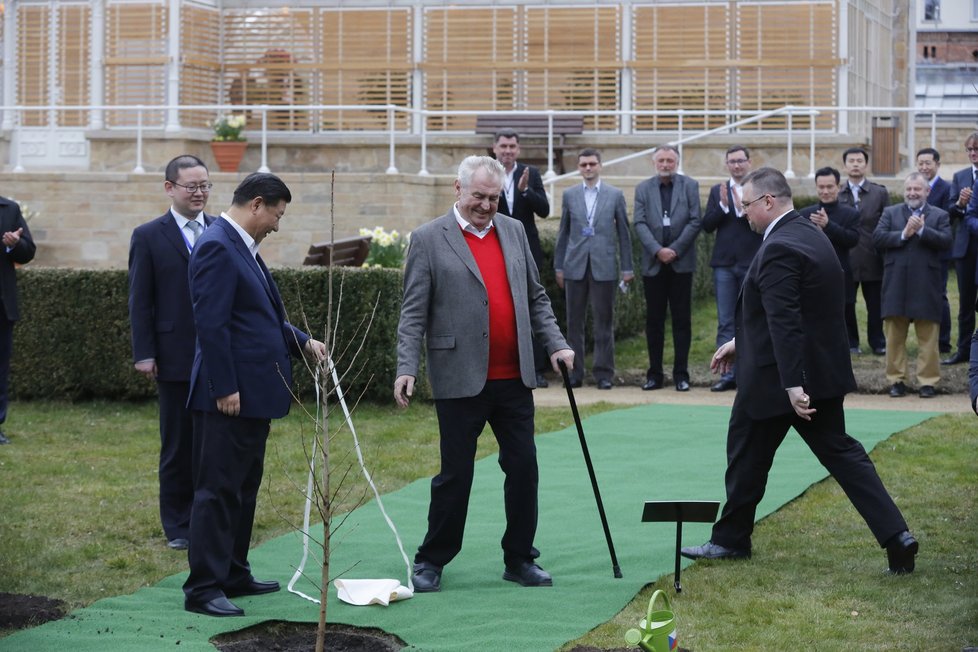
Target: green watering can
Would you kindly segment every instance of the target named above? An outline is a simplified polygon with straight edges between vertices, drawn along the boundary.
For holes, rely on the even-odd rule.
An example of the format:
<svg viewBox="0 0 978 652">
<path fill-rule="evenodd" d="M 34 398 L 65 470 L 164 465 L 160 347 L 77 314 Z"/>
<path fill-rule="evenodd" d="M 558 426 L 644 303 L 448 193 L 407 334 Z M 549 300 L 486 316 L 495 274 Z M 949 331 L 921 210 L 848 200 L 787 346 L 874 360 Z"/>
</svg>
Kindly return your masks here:
<svg viewBox="0 0 978 652">
<path fill-rule="evenodd" d="M 650 600 L 646 618 L 640 622 L 638 629 L 632 628 L 625 633 L 625 640 L 629 645 L 638 646 L 647 652 L 672 652 L 678 649 L 678 642 L 675 616 L 666 593 L 661 590 L 656 590 Z M 665 603 L 665 609 L 654 610 L 655 601 L 661 596 Z"/>
</svg>

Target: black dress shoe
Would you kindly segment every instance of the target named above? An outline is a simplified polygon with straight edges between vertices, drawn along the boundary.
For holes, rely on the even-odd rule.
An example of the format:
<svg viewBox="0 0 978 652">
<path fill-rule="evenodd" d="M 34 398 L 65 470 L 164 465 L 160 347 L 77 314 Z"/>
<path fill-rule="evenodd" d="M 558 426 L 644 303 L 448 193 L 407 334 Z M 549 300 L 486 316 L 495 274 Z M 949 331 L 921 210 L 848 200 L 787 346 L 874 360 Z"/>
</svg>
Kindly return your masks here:
<svg viewBox="0 0 978 652">
<path fill-rule="evenodd" d="M 895 398 L 902 397 L 906 395 L 907 388 L 903 382 L 896 382 L 890 387 L 889 392 L 889 396 Z"/>
<path fill-rule="evenodd" d="M 206 602 L 200 603 L 192 601 L 189 598 L 185 600 L 185 610 L 191 612 L 217 617 L 244 616 L 244 611 L 232 603 L 225 597 L 222 596 Z"/>
<path fill-rule="evenodd" d="M 751 557 L 751 550 L 747 550 L 728 548 L 709 541 L 701 546 L 685 547 L 681 548 L 681 555 L 690 559 L 745 559 Z"/>
<path fill-rule="evenodd" d="M 168 540 L 167 545 L 169 549 L 176 550 L 184 550 L 188 549 L 189 545 L 189 540 L 185 538 L 176 538 Z"/>
<path fill-rule="evenodd" d="M 552 577 L 537 564 L 530 562 L 523 562 L 516 567 L 511 567 L 507 566 L 502 577 L 507 581 L 515 582 L 525 587 L 548 586 L 552 586 Z"/>
<path fill-rule="evenodd" d="M 543 374 L 538 373 L 536 376 L 536 387 L 541 388 L 546 388 L 550 386 Z"/>
<path fill-rule="evenodd" d="M 279 582 L 275 581 L 260 581 L 253 578 L 248 584 L 234 587 L 229 587 L 225 588 L 225 595 L 230 598 L 236 597 L 258 595 L 276 592 L 280 590 Z"/>
<path fill-rule="evenodd" d="M 957 351 L 952 355 L 941 362 L 942 365 L 953 365 L 963 363 L 969 361 L 969 356 L 961 351 Z"/>
<path fill-rule="evenodd" d="M 873 349 L 873 353 L 878 356 L 886 355 L 886 351 L 885 347 L 876 347 L 874 348 Z"/>
<path fill-rule="evenodd" d="M 436 565 L 426 562 L 419 562 L 414 564 L 413 570 L 412 581 L 415 593 L 436 592 L 440 591 L 440 582 L 442 569 Z"/>
<path fill-rule="evenodd" d="M 1 430 L 0 433 L 0 445 L 10 444 L 10 441 Z"/>
<path fill-rule="evenodd" d="M 686 392 L 690 390 L 690 383 L 686 380 L 680 380 L 675 383 L 676 391 L 681 392 Z"/>
<path fill-rule="evenodd" d="M 611 390 L 613 386 L 612 382 L 607 379 L 602 379 L 597 381 L 597 388 L 600 390 Z"/>
<path fill-rule="evenodd" d="M 891 538 L 886 547 L 888 564 L 887 572 L 894 574 L 904 574 L 913 572 L 915 565 L 915 556 L 918 552 L 919 546 L 918 542 L 909 531 L 904 531 Z"/>
<path fill-rule="evenodd" d="M 574 389 L 583 387 L 582 386 L 582 381 L 580 380 L 571 380 L 569 384 L 570 388 L 574 388 Z"/>
<path fill-rule="evenodd" d="M 862 354 L 862 351 L 860 347 L 856 346 L 852 346 L 851 348 L 850 346 L 850 353 L 858 355 Z"/>
<path fill-rule="evenodd" d="M 731 390 L 736 389 L 736 382 L 732 379 L 721 379 L 711 386 L 711 392 L 722 392 Z"/>
<path fill-rule="evenodd" d="M 648 379 L 642 387 L 642 390 L 645 391 L 657 390 L 662 388 L 662 383 L 653 379 Z"/>
<path fill-rule="evenodd" d="M 925 385 L 920 387 L 918 393 L 920 398 L 934 398 L 936 395 L 936 391 L 934 387 L 930 385 Z"/>
</svg>

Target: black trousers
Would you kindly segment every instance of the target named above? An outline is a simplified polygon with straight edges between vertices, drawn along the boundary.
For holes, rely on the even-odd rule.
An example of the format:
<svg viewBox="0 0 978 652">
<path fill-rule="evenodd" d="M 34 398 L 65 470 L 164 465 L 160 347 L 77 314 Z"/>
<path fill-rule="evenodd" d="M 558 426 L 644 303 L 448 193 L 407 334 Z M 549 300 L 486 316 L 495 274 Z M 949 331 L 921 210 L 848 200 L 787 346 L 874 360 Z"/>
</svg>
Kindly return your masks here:
<svg viewBox="0 0 978 652">
<path fill-rule="evenodd" d="M 663 355 L 666 313 L 667 307 L 671 315 L 674 351 L 673 382 L 689 381 L 688 362 L 691 339 L 691 304 L 693 273 L 676 273 L 669 265 L 663 265 L 656 276 L 642 276 L 646 305 L 646 336 L 649 360 L 647 379 L 655 380 L 661 385 L 663 381 Z"/>
<path fill-rule="evenodd" d="M 881 295 L 882 281 L 864 281 L 855 283 L 851 291 L 851 295 L 855 301 L 855 289 L 860 286 L 867 309 L 867 343 L 871 349 L 883 349 L 886 345 L 881 314 Z M 846 305 L 845 317 L 850 345 L 852 348 L 859 345 L 859 333 L 855 310 L 855 302 Z"/>
<path fill-rule="evenodd" d="M 226 416 L 219 413 L 193 411 L 193 419 L 196 436 L 194 450 L 194 498 L 190 527 L 190 544 L 188 556 L 190 573 L 183 587 L 186 597 L 195 602 L 206 602 L 224 595 L 225 590 L 247 584 L 252 578 L 247 558 L 251 536 L 257 496 L 262 477 L 265 448 L 270 425 L 270 420 Z"/>
<path fill-rule="evenodd" d="M 894 535 L 908 529 L 904 518 L 883 485 L 873 464 L 862 445 L 846 433 L 843 398 L 813 400 L 812 405 L 817 411 L 810 422 L 800 419 L 793 413 L 765 420 L 753 420 L 747 414 L 738 394 L 732 410 L 728 431 L 727 451 L 728 463 L 725 479 L 727 499 L 719 519 L 713 527 L 712 542 L 726 547 L 749 550 L 757 506 L 764 495 L 769 472 L 776 452 L 790 428 L 794 428 L 823 465 L 838 482 L 881 546 Z"/>
<path fill-rule="evenodd" d="M 10 320 L 0 314 L 0 425 L 5 422 L 7 415 L 9 392 L 9 381 L 10 363 L 12 354 L 13 334 L 13 329 L 16 322 Z"/>
<path fill-rule="evenodd" d="M 432 480 L 427 533 L 415 557 L 416 562 L 428 562 L 441 567 L 449 563 L 461 549 L 474 468 L 478 437 L 488 422 L 499 445 L 498 462 L 504 473 L 504 503 L 507 524 L 501 542 L 505 565 L 513 566 L 536 557 L 532 547 L 537 525 L 537 504 L 538 472 L 534 435 L 534 406 L 531 391 L 518 379 L 489 381 L 477 396 L 457 399 L 435 400 L 440 432 L 441 470 Z"/>
<path fill-rule="evenodd" d="M 957 351 L 967 358 L 970 354 L 972 336 L 975 330 L 975 322 L 976 299 L 978 295 L 978 284 L 976 284 L 976 265 L 978 265 L 978 246 L 971 245 L 963 258 L 955 260 L 955 267 L 958 283 L 959 299 Z M 963 223 L 959 228 L 967 228 Z"/>
<path fill-rule="evenodd" d="M 194 490 L 192 466 L 193 458 L 193 422 L 191 412 L 186 406 L 189 393 L 189 382 L 176 382 L 158 381 L 160 433 L 161 443 L 159 463 L 159 497 L 161 521 L 166 539 L 189 538 L 190 519 Z"/>
</svg>

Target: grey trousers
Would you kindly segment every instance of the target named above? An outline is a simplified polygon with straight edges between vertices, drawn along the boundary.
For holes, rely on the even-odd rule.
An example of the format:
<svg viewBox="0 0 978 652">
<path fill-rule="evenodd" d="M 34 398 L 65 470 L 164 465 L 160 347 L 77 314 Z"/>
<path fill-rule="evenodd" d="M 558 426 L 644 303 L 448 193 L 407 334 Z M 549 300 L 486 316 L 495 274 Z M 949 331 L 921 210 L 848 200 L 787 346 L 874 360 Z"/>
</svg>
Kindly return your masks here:
<svg viewBox="0 0 978 652">
<path fill-rule="evenodd" d="M 584 370 L 586 309 L 590 304 L 593 324 L 594 344 L 592 371 L 595 380 L 613 380 L 615 367 L 614 358 L 614 304 L 617 285 L 616 281 L 593 281 L 589 268 L 583 280 L 564 280 L 568 341 L 575 354 L 574 368 L 570 374 L 571 382 L 583 381 Z"/>
</svg>

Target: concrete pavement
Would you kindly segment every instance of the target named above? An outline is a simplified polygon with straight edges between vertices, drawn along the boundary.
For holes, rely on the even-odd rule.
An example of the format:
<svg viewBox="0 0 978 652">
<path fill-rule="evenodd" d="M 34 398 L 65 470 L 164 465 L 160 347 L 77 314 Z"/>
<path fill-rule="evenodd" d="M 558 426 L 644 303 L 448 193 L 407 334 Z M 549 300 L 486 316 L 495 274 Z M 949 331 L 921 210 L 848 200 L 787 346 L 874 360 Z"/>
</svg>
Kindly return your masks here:
<svg viewBox="0 0 978 652">
<path fill-rule="evenodd" d="M 616 385 L 612 390 L 599 390 L 592 384 L 573 390 L 576 403 L 582 405 L 604 402 L 623 405 L 657 404 L 731 406 L 736 392 L 711 392 L 708 387 L 694 387 L 688 392 L 677 392 L 670 386 L 654 391 L 643 391 L 639 385 L 626 386 Z M 846 399 L 846 407 L 851 408 L 944 412 L 951 413 L 972 413 L 969 396 L 963 393 L 942 393 L 931 399 L 921 399 L 915 394 L 909 393 L 905 398 L 892 398 L 885 394 L 849 394 Z M 557 407 L 568 406 L 568 396 L 562 384 L 551 379 L 549 387 L 534 390 L 535 405 L 543 407 Z"/>
</svg>

